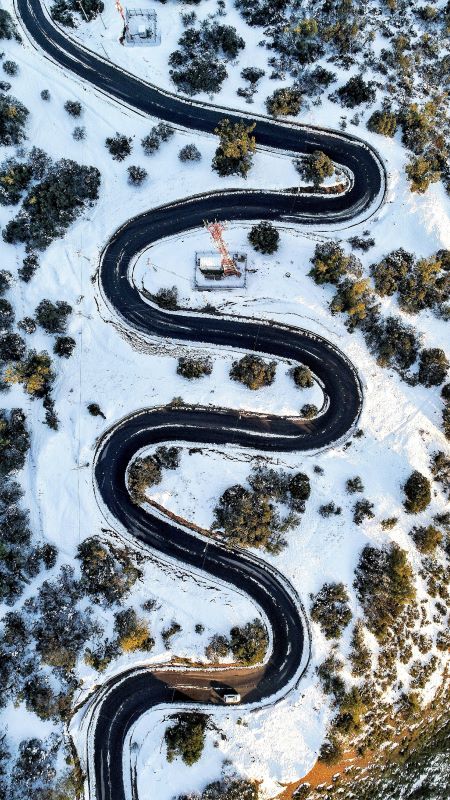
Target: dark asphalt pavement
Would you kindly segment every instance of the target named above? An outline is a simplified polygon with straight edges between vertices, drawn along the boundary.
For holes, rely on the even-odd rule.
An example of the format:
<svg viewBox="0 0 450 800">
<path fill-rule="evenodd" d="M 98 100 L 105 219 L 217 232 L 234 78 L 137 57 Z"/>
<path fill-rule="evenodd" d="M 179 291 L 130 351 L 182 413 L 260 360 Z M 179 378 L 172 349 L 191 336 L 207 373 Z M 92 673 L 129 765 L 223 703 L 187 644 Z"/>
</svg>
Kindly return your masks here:
<svg viewBox="0 0 450 800">
<path fill-rule="evenodd" d="M 255 132 L 258 144 L 278 150 L 304 154 L 320 148 L 353 173 L 354 179 L 350 191 L 338 196 L 297 195 L 267 191 L 235 190 L 198 196 L 151 210 L 127 222 L 113 235 L 101 257 L 100 286 L 105 299 L 128 327 L 144 335 L 259 352 L 269 356 L 286 358 L 308 365 L 322 382 L 327 402 L 323 414 L 311 421 L 239 413 L 227 409 L 163 408 L 144 410 L 120 422 L 98 442 L 95 464 L 95 482 L 106 511 L 130 534 L 166 558 L 202 572 L 248 594 L 269 620 L 273 645 L 267 665 L 253 669 L 174 671 L 139 669 L 108 681 L 93 700 L 97 709 L 91 723 L 94 746 L 90 761 L 89 788 L 91 800 L 124 800 L 122 757 L 126 733 L 143 712 L 160 703 L 218 701 L 208 688 L 213 680 L 225 680 L 240 690 L 246 703 L 257 703 L 284 691 L 298 681 L 308 660 L 309 636 L 299 597 L 284 576 L 253 555 L 208 542 L 181 527 L 133 504 L 126 489 L 126 468 L 140 449 L 158 443 L 232 444 L 265 452 L 306 451 L 331 445 L 349 433 L 360 415 L 362 396 L 357 373 L 343 353 L 319 336 L 287 326 L 184 312 L 165 312 L 147 303 L 133 284 L 130 267 L 137 253 L 158 240 L 202 225 L 205 219 L 238 220 L 267 219 L 308 224 L 346 224 L 362 216 L 370 217 L 384 200 L 385 170 L 376 152 L 354 137 L 303 126 L 272 121 L 259 117 Z M 49 21 L 38 0 L 16 0 L 17 12 L 32 42 L 60 67 L 135 110 L 196 131 L 212 133 L 220 118 L 241 119 L 246 115 L 201 105 L 158 90 L 79 46 Z"/>
</svg>

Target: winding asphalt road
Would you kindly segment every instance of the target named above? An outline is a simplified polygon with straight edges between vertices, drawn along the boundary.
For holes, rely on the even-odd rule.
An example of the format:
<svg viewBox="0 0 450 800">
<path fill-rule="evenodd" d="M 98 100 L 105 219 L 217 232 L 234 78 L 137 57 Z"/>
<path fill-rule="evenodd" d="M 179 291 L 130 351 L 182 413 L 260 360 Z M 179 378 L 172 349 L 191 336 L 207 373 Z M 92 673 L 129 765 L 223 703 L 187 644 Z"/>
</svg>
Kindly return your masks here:
<svg viewBox="0 0 450 800">
<path fill-rule="evenodd" d="M 267 663 L 254 668 L 214 669 L 136 669 L 106 682 L 90 702 L 88 760 L 89 797 L 93 800 L 124 800 L 123 750 L 127 734 L 142 714 L 159 703 L 217 702 L 214 685 L 226 683 L 238 688 L 247 704 L 279 698 L 298 682 L 308 662 L 309 646 L 307 624 L 297 592 L 279 572 L 256 557 L 201 537 L 170 520 L 133 504 L 126 488 L 126 468 L 141 449 L 162 442 L 206 443 L 220 446 L 232 444 L 261 451 L 305 451 L 325 447 L 347 436 L 359 417 L 362 395 L 357 373 L 343 353 L 321 337 L 300 329 L 245 319 L 163 311 L 145 300 L 132 281 L 132 265 L 139 252 L 160 239 L 202 226 L 204 219 L 241 220 L 267 219 L 326 227 L 350 224 L 373 215 L 384 199 L 386 180 L 383 164 L 374 150 L 354 137 L 294 124 L 284 124 L 253 116 L 256 122 L 257 145 L 293 153 L 308 153 L 317 148 L 325 151 L 353 177 L 348 191 L 338 196 L 243 190 L 231 190 L 196 196 L 153 209 L 129 221 L 115 233 L 101 254 L 100 287 L 105 299 L 127 326 L 143 335 L 258 352 L 308 365 L 323 385 L 325 400 L 321 414 L 314 420 L 237 413 L 228 409 L 158 408 L 137 412 L 106 432 L 98 444 L 95 461 L 95 482 L 104 511 L 128 533 L 156 551 L 163 559 L 203 573 L 250 596 L 266 617 L 271 629 L 271 649 Z M 32 43 L 59 66 L 109 96 L 143 114 L 156 117 L 181 127 L 210 134 L 225 115 L 234 122 L 246 115 L 182 99 L 139 80 L 77 44 L 48 19 L 38 0 L 16 0 L 17 13 Z"/>
</svg>

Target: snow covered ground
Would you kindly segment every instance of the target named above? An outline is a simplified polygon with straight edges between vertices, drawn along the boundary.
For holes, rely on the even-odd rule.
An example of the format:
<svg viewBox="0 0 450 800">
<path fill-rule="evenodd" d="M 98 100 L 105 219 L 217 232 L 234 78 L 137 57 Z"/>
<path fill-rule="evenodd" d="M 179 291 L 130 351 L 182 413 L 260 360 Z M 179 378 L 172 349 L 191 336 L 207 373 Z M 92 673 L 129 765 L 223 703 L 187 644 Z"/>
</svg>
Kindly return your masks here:
<svg viewBox="0 0 450 800">
<path fill-rule="evenodd" d="M 289 158 L 258 152 L 249 180 L 222 180 L 209 169 L 215 145 L 213 137 L 178 132 L 154 157 L 144 157 L 139 142 L 156 120 L 146 120 L 100 96 L 47 61 L 25 41 L 23 46 L 7 42 L 8 56 L 19 62 L 20 74 L 12 80 L 12 92 L 30 109 L 29 142 L 50 151 L 54 158 L 69 157 L 102 170 L 101 200 L 42 255 L 40 271 L 27 286 L 17 280 L 11 292 L 18 319 L 32 314 L 40 299 L 66 300 L 75 308 L 67 331 L 78 343 L 72 359 L 59 361 L 54 395 L 61 428 L 55 433 L 44 426 L 41 402 L 28 400 L 17 387 L 2 398 L 5 407 L 24 406 L 32 429 L 32 451 L 24 475 L 27 503 L 36 535 L 59 546 L 59 564 L 72 561 L 79 542 L 109 526 L 96 503 L 92 482 L 92 461 L 97 437 L 121 417 L 140 408 L 167 403 L 177 395 L 192 403 L 293 414 L 307 401 L 320 405 L 320 389 L 296 390 L 284 363 L 279 363 L 274 386 L 254 393 L 226 378 L 234 353 L 211 348 L 214 365 L 212 376 L 189 382 L 176 375 L 176 358 L 187 351 L 172 342 L 142 343 L 126 338 L 101 298 L 95 277 L 100 250 L 116 228 L 130 216 L 158 204 L 205 190 L 238 186 L 282 188 L 299 180 Z M 312 494 L 298 530 L 290 532 L 288 548 L 273 562 L 291 579 L 304 602 L 328 580 L 341 580 L 351 586 L 358 553 L 367 541 L 381 543 L 392 538 L 415 557 L 407 533 L 411 522 L 401 510 L 401 485 L 413 467 L 428 473 L 429 451 L 445 445 L 440 425 L 442 403 L 437 390 L 407 387 L 394 372 L 377 367 L 359 333 L 349 335 L 340 316 L 332 317 L 327 306 L 333 291 L 315 286 L 307 274 L 317 236 L 294 227 L 281 230 L 281 247 L 275 256 L 250 255 L 246 289 L 223 293 L 199 293 L 193 287 L 194 252 L 210 247 L 204 230 L 156 245 L 142 255 L 135 268 L 135 280 L 149 291 L 176 284 L 183 304 L 195 308 L 211 301 L 219 311 L 287 322 L 316 331 L 339 346 L 355 364 L 364 385 L 364 405 L 360 424 L 365 436 L 318 455 L 280 456 L 274 462 L 289 469 L 304 470 L 311 476 Z M 314 627 L 312 667 L 298 690 L 280 705 L 252 713 L 220 711 L 214 721 L 227 738 L 209 731 L 204 757 L 194 768 L 167 764 L 161 745 L 164 727 L 157 711 L 135 731 L 140 796 L 168 800 L 181 791 L 199 788 L 219 774 L 222 759 L 230 758 L 242 774 L 262 779 L 269 796 L 283 783 L 305 774 L 314 762 L 331 714 L 312 671 L 329 649 L 318 628 Z M 256 616 L 247 598 L 148 560 L 144 580 L 133 597 L 137 607 L 151 596 L 158 600 L 149 620 L 156 645 L 148 660 L 154 664 L 175 655 L 199 660 L 209 637 Z M 388 166 L 390 176 L 388 202 L 371 223 L 338 233 L 344 239 L 368 227 L 377 244 L 362 260 L 365 266 L 399 245 L 421 257 L 450 246 L 449 203 L 441 184 L 432 186 L 424 197 L 410 194 L 402 172 L 405 155 L 397 138 L 391 142 L 364 131 L 358 131 L 377 146 Z M 203 449 L 203 453 L 183 456 L 179 472 L 168 472 L 152 497 L 174 512 L 207 527 L 211 524 L 213 505 L 226 486 L 245 479 L 251 468 L 247 453 Z M 76 31 L 94 50 L 98 42 L 110 58 L 163 87 L 170 87 L 165 63 L 181 31 L 177 4 L 149 3 L 158 10 L 162 34 L 161 48 L 123 48 L 116 42 L 121 23 L 111 1 L 101 19 Z M 358 528 L 352 522 L 345 480 L 360 474 L 367 497 L 375 504 L 376 518 Z M 21 733 L 42 735 L 42 723 L 22 710 L 7 709 L 8 731 L 15 740 Z M 444 322 L 425 312 L 414 319 L 428 346 L 442 346 L 445 339 Z M 133 137 L 133 154 L 122 164 L 113 161 L 104 146 L 104 139 L 118 131 Z M 327 103 L 298 119 L 337 127 L 340 109 Z M 137 163 L 147 167 L 150 177 L 139 190 L 127 185 L 126 166 Z M 15 274 L 24 252 L 0 242 L 1 264 Z M 200 165 L 179 163 L 178 149 L 194 140 L 204 156 Z M 237 68 L 215 101 L 238 107 L 235 90 L 240 81 Z M 239 65 L 257 64 L 259 30 L 254 28 Z M 248 226 L 232 226 L 226 235 L 232 247 L 247 247 Z M 159 633 L 174 618 L 183 626 L 166 652 Z M 344 508 L 341 516 L 324 520 L 316 513 L 319 506 L 331 499 Z M 74 122 L 62 108 L 66 99 L 79 99 L 83 106 L 82 119 Z M 27 338 L 30 347 L 52 349 L 52 338 L 39 331 Z M 398 514 L 400 522 L 390 534 L 380 532 L 379 520 Z M 99 677 L 83 665 L 79 671 L 87 691 Z M 245 109 L 263 111 L 262 100 L 277 83 L 262 86 L 256 104 Z M 89 416 L 86 405 L 98 401 L 107 421 Z M 86 126 L 86 140 L 77 142 L 70 136 L 75 124 Z M 115 662 L 105 676 L 134 662 L 130 654 Z M 14 212 L 1 207 L 0 222 L 3 227 Z M 444 510 L 442 500 L 433 498 L 432 513 Z M 45 104 L 38 94 L 49 87 L 52 100 Z M 202 622 L 206 631 L 200 636 L 192 628 Z M 382 302 L 387 310 L 396 306 L 394 298 Z M 323 467 L 324 475 L 313 473 L 314 464 Z"/>
</svg>

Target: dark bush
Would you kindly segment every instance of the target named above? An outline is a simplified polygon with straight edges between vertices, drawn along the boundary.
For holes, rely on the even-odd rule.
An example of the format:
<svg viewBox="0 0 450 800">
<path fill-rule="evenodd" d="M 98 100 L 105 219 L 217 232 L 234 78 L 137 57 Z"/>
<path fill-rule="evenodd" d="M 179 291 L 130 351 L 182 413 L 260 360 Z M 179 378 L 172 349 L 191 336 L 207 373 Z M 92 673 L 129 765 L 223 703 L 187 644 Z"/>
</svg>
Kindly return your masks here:
<svg viewBox="0 0 450 800">
<path fill-rule="evenodd" d="M 122 161 L 131 154 L 132 148 L 131 141 L 132 143 L 132 138 L 118 132 L 116 132 L 116 135 L 111 137 L 106 137 L 105 144 L 113 159 L 117 161 Z"/>
<path fill-rule="evenodd" d="M 138 186 L 142 184 L 146 179 L 148 175 L 147 171 L 143 168 L 135 165 L 128 166 L 128 181 L 131 185 Z"/>
<path fill-rule="evenodd" d="M 442 533 L 439 529 L 432 525 L 427 525 L 429 526 L 416 527 L 412 529 L 410 533 L 417 548 L 422 554 L 429 554 L 434 552 L 437 546 L 441 545 L 443 537 Z"/>
<path fill-rule="evenodd" d="M 406 252 L 403 247 L 390 253 L 382 259 L 382 261 L 371 266 L 371 272 L 374 280 L 376 291 L 382 296 L 391 296 L 398 290 L 401 280 L 405 278 L 411 270 L 414 263 L 414 256 L 410 253 Z"/>
<path fill-rule="evenodd" d="M 148 456 L 144 458 L 137 458 L 128 469 L 128 487 L 132 500 L 138 504 L 146 501 L 146 489 L 161 482 L 162 477 L 161 468 L 157 460 L 154 456 Z"/>
<path fill-rule="evenodd" d="M 32 170 L 30 166 L 11 159 L 4 163 L 0 171 L 0 205 L 16 205 L 20 200 L 24 191 L 27 189 L 32 177 Z"/>
<path fill-rule="evenodd" d="M 224 62 L 235 58 L 245 46 L 245 42 L 237 33 L 236 29 L 229 25 L 224 25 L 208 18 L 201 23 L 199 28 L 189 26 L 183 33 L 178 42 L 179 49 L 173 52 L 169 57 L 170 75 L 177 88 L 189 95 L 193 95 L 201 92 L 214 93 L 218 91 L 228 74 Z"/>
<path fill-rule="evenodd" d="M 26 351 L 26 346 L 24 341 L 20 335 L 16 333 L 6 333 L 0 336 L 0 361 L 5 363 L 11 361 L 19 361 L 23 359 Z"/>
<path fill-rule="evenodd" d="M 311 371 L 308 367 L 298 366 L 292 369 L 292 375 L 295 385 L 300 388 L 313 388 L 314 382 Z"/>
<path fill-rule="evenodd" d="M 81 126 L 76 126 L 73 131 L 72 134 L 74 140 L 77 141 L 82 141 L 85 139 L 86 135 L 86 131 L 85 127 Z"/>
<path fill-rule="evenodd" d="M 325 242 L 317 245 L 311 262 L 313 266 L 309 273 L 317 284 L 330 283 L 337 284 L 341 278 L 351 268 L 354 263 L 352 256 L 347 256 L 337 242 Z"/>
<path fill-rule="evenodd" d="M 73 161 L 63 159 L 53 166 L 46 178 L 30 189 L 24 200 L 19 214 L 7 224 L 2 234 L 5 241 L 12 244 L 22 242 L 35 249 L 45 249 L 53 239 L 60 237 L 86 206 L 98 199 L 98 191 L 100 183 L 100 172 L 94 167 L 82 166 Z"/>
<path fill-rule="evenodd" d="M 180 161 L 185 162 L 191 161 L 193 162 L 197 162 L 201 160 L 201 154 L 195 144 L 186 144 L 179 152 L 179 157 Z"/>
<path fill-rule="evenodd" d="M 311 607 L 311 617 L 313 621 L 318 623 L 327 639 L 335 639 L 340 638 L 344 629 L 351 622 L 352 614 L 349 605 L 349 597 L 346 589 L 343 583 L 325 583 L 320 591 L 313 597 L 313 601 Z"/>
<path fill-rule="evenodd" d="M 354 476 L 356 477 L 346 480 L 346 489 L 349 494 L 357 493 L 364 491 L 364 487 L 361 478 L 358 476 Z"/>
<path fill-rule="evenodd" d="M 430 481 L 426 477 L 416 470 L 411 473 L 404 486 L 404 492 L 407 498 L 404 502 L 404 506 L 407 512 L 416 514 L 421 512 L 431 503 L 431 488 Z"/>
<path fill-rule="evenodd" d="M 199 378 L 206 375 L 210 375 L 212 371 L 212 362 L 210 358 L 196 358 L 187 356 L 178 358 L 177 374 L 178 374 L 188 379 Z"/>
<path fill-rule="evenodd" d="M 154 126 L 153 126 L 149 134 L 140 141 L 145 154 L 147 155 L 151 155 L 159 150 L 161 143 L 166 142 L 174 135 L 174 129 L 166 123 L 161 122 Z"/>
<path fill-rule="evenodd" d="M 278 250 L 280 236 L 278 231 L 272 223 L 267 221 L 263 221 L 258 224 L 253 226 L 248 234 L 248 238 L 255 250 L 264 254 L 272 254 Z"/>
<path fill-rule="evenodd" d="M 14 39 L 17 41 L 21 41 L 19 34 L 18 34 L 13 20 L 9 12 L 3 9 L 0 9 L 0 40 L 10 40 Z"/>
<path fill-rule="evenodd" d="M 77 558 L 80 562 L 81 570 L 81 588 L 93 601 L 108 606 L 113 603 L 120 603 L 127 595 L 138 579 L 142 579 L 142 570 L 135 566 L 125 548 L 115 547 L 109 543 L 101 542 L 94 536 L 83 541 L 78 547 Z"/>
<path fill-rule="evenodd" d="M 18 74 L 19 68 L 17 63 L 11 60 L 7 60 L 3 62 L 3 69 L 6 74 L 10 76 L 15 76 Z"/>
<path fill-rule="evenodd" d="M 15 98 L 9 95 L 0 95 L 0 145 L 7 146 L 18 145 L 25 139 L 25 133 L 24 129 L 29 113 L 28 109 L 19 101 Z"/>
<path fill-rule="evenodd" d="M 76 341 L 72 337 L 68 336 L 57 336 L 56 339 L 53 350 L 54 353 L 60 357 L 67 358 L 71 356 L 76 345 Z"/>
<path fill-rule="evenodd" d="M 427 348 L 420 351 L 418 376 L 419 382 L 426 387 L 438 386 L 444 382 L 446 378 L 450 364 L 443 350 L 439 348 Z"/>
<path fill-rule="evenodd" d="M 0 298 L 0 333 L 2 333 L 10 330 L 14 322 L 14 310 L 10 302 L 4 298 Z"/>
<path fill-rule="evenodd" d="M 241 627 L 233 627 L 230 631 L 230 648 L 236 661 L 243 665 L 250 666 L 262 662 L 266 655 L 269 641 L 266 629 L 262 623 L 257 619 Z"/>
<path fill-rule="evenodd" d="M 368 129 L 372 131 L 388 137 L 392 137 L 395 135 L 397 128 L 397 118 L 395 114 L 390 112 L 377 110 L 372 114 L 367 123 Z"/>
<path fill-rule="evenodd" d="M 403 607 L 416 597 L 412 571 L 407 559 L 407 555 L 398 545 L 394 543 L 383 549 L 379 549 L 366 544 L 363 550 L 355 572 L 355 580 L 354 584 L 358 599 L 362 606 L 365 613 L 367 626 L 379 639 L 383 639 L 396 621 Z"/>
<path fill-rule="evenodd" d="M 103 419 L 107 419 L 101 410 L 100 406 L 96 403 L 90 403 L 87 407 L 88 411 L 91 415 L 95 417 L 100 415 Z"/>
<path fill-rule="evenodd" d="M 176 720 L 175 723 L 166 729 L 164 736 L 167 749 L 167 760 L 170 764 L 176 756 L 180 756 L 185 764 L 191 766 L 199 760 L 203 752 L 205 737 L 205 732 L 208 720 L 206 715 L 199 713 L 189 712 L 191 713 L 181 713 L 171 718 Z"/>
<path fill-rule="evenodd" d="M 315 418 L 318 414 L 319 410 L 316 405 L 312 404 L 304 404 L 300 410 L 300 416 L 306 419 L 311 419 Z"/>
<path fill-rule="evenodd" d="M 51 300 L 44 299 L 38 305 L 35 312 L 36 316 L 36 320 L 41 327 L 48 333 L 62 333 L 66 330 L 68 316 L 72 313 L 72 307 L 64 301 L 58 301 L 54 304 Z"/>
<path fill-rule="evenodd" d="M 151 299 L 161 308 L 165 310 L 177 310 L 178 306 L 178 289 L 174 286 L 170 288 L 162 288 L 157 291 L 155 295 L 151 295 Z"/>
<path fill-rule="evenodd" d="M 353 508 L 353 520 L 356 525 L 360 525 L 366 519 L 370 519 L 374 518 L 373 508 L 374 508 L 373 504 L 365 498 L 356 502 Z"/>
<path fill-rule="evenodd" d="M 336 91 L 342 105 L 349 108 L 353 108 L 364 103 L 370 103 L 374 102 L 376 95 L 375 89 L 372 82 L 366 83 L 360 74 L 352 77 L 341 87 Z"/>
<path fill-rule="evenodd" d="M 69 115 L 73 117 L 77 117 L 81 116 L 82 110 L 82 104 L 78 101 L 73 101 L 69 100 L 64 104 L 64 108 Z"/>
<path fill-rule="evenodd" d="M 28 283 L 34 275 L 37 270 L 39 266 L 39 261 L 37 255 L 34 253 L 29 253 L 24 259 L 21 267 L 18 271 L 18 275 L 20 279 L 26 283 Z"/>
</svg>

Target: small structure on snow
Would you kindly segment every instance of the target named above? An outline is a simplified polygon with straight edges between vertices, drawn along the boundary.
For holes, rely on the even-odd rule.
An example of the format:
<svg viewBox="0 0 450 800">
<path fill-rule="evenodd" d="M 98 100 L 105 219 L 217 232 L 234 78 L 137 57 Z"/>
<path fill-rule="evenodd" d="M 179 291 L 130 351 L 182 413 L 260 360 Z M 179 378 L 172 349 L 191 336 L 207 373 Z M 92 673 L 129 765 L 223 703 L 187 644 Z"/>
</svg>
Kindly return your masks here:
<svg viewBox="0 0 450 800">
<path fill-rule="evenodd" d="M 125 12 L 124 44 L 134 46 L 152 46 L 160 44 L 161 38 L 157 25 L 157 16 L 155 11 L 144 9 L 126 9 Z"/>
<path fill-rule="evenodd" d="M 245 286 L 247 259 L 246 252 L 234 252 L 230 253 L 223 237 L 223 233 L 226 225 L 217 221 L 212 223 L 205 222 L 205 226 L 212 238 L 218 252 L 197 252 L 195 258 L 195 284 L 198 289 L 207 289 L 216 288 L 220 289 L 237 288 Z"/>
</svg>

